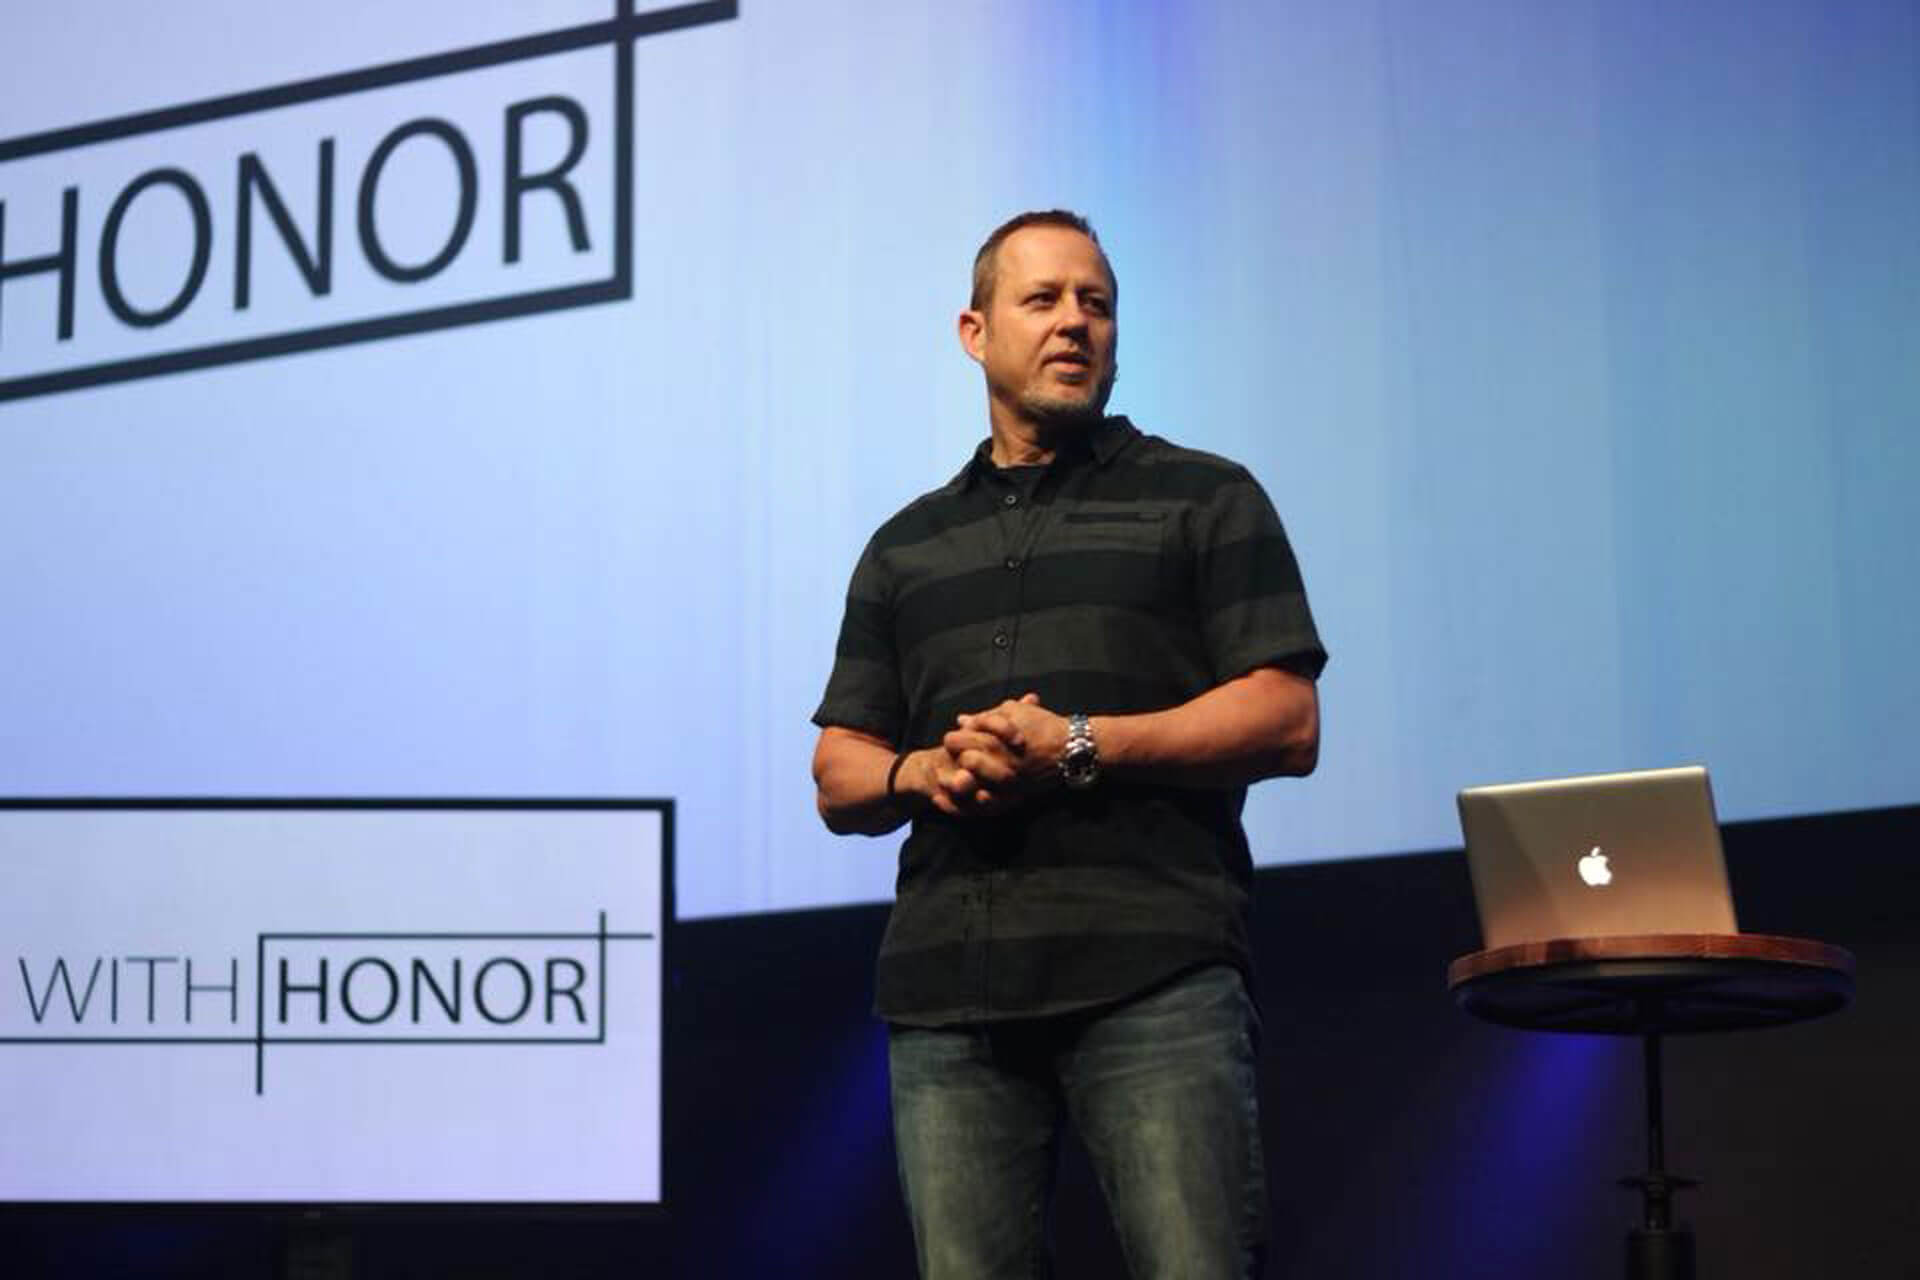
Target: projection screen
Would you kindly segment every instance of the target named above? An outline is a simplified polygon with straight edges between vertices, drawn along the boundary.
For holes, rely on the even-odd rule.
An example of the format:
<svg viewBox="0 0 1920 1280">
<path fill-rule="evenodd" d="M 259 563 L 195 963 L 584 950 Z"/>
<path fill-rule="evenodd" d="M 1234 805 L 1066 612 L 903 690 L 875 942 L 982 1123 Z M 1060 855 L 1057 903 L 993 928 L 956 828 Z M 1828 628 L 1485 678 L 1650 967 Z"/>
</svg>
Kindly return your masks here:
<svg viewBox="0 0 1920 1280">
<path fill-rule="evenodd" d="M 1329 651 L 1319 773 L 1254 789 L 1247 819 L 1262 864 L 1454 846 L 1452 793 L 1469 783 L 1703 760 L 1729 819 L 1913 802 L 1911 753 L 1890 750 L 1920 713 L 1913 488 L 1920 477 L 1920 240 L 1912 5 L 1428 4 L 896 4 L 340 3 L 321 22 L 277 8 L 186 0 L 164 6 L 60 5 L 10 11 L 0 61 L 0 597 L 5 603 L 0 794 L 20 796 L 651 796 L 678 806 L 681 912 L 692 917 L 885 899 L 897 842 L 833 839 L 814 817 L 807 763 L 848 572 L 877 523 L 954 472 L 986 430 L 982 386 L 952 333 L 976 245 L 1018 209 L 1066 205 L 1092 217 L 1118 271 L 1121 370 L 1113 405 L 1147 430 L 1248 464 L 1286 520 Z"/>
</svg>

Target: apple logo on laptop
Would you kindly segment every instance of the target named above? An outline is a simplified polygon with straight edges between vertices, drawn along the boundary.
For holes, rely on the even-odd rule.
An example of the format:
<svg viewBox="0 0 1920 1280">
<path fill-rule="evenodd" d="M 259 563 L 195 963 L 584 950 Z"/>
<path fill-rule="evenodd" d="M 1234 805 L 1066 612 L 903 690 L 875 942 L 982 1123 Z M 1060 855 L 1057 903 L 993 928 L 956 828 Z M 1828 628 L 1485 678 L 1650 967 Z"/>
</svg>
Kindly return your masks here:
<svg viewBox="0 0 1920 1280">
<path fill-rule="evenodd" d="M 1611 883 L 1612 873 L 1608 865 L 1608 859 L 1599 846 L 1594 846 L 1589 853 L 1580 858 L 1577 865 L 1582 880 L 1589 886 L 1604 886 Z"/>
</svg>

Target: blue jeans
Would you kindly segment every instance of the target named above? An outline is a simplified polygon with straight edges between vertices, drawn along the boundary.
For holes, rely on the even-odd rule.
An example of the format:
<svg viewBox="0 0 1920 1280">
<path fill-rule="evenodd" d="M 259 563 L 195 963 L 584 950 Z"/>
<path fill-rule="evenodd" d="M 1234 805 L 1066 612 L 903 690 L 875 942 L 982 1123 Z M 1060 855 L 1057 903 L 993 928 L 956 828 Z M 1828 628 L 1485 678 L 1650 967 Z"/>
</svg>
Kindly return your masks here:
<svg viewBox="0 0 1920 1280">
<path fill-rule="evenodd" d="M 1047 1214 L 1062 1120 L 1070 1119 L 1081 1136 L 1109 1206 L 1130 1271 L 1138 1280 L 1172 1277 L 1232 1280 L 1259 1275 L 1266 1252 L 1267 1198 L 1257 1110 L 1255 1061 L 1260 1023 L 1236 968 L 1216 966 L 1194 971 L 1117 1006 L 1040 1019 L 933 1029 L 894 1026 L 888 1034 L 892 1105 L 900 1174 L 924 1280 L 990 1280 L 1051 1275 Z"/>
</svg>

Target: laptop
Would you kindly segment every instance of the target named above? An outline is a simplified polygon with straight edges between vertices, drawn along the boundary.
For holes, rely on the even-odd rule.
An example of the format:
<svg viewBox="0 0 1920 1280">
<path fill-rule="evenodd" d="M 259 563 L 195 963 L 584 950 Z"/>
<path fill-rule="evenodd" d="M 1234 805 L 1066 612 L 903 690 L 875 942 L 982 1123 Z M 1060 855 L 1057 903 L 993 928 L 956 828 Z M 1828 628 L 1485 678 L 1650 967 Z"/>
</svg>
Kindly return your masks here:
<svg viewBox="0 0 1920 1280">
<path fill-rule="evenodd" d="M 1458 805 L 1485 949 L 1555 938 L 1684 933 L 1735 933 L 1737 929 L 1707 773 L 1701 765 L 1467 788 L 1458 794 Z"/>
</svg>

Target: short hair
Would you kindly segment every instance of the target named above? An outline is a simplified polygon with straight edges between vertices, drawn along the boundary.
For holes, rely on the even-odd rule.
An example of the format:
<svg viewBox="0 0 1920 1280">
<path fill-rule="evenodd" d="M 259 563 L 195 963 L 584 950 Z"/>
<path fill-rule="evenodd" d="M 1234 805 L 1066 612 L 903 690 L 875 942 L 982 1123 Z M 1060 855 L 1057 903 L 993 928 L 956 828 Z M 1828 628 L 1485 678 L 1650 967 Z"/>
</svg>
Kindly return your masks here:
<svg viewBox="0 0 1920 1280">
<path fill-rule="evenodd" d="M 979 249 L 974 260 L 969 308 L 975 310 L 983 310 L 991 301 L 997 277 L 997 254 L 1002 243 L 1013 233 L 1030 226 L 1053 226 L 1080 232 L 1095 244 L 1114 290 L 1117 295 L 1117 279 L 1096 233 L 1086 218 L 1069 210 L 1052 209 L 1023 212 L 1009 219 L 993 230 Z"/>
</svg>

